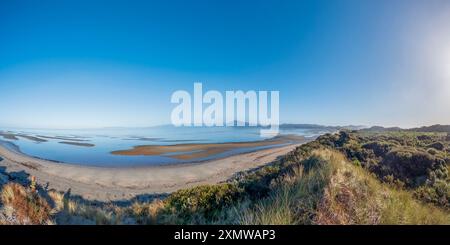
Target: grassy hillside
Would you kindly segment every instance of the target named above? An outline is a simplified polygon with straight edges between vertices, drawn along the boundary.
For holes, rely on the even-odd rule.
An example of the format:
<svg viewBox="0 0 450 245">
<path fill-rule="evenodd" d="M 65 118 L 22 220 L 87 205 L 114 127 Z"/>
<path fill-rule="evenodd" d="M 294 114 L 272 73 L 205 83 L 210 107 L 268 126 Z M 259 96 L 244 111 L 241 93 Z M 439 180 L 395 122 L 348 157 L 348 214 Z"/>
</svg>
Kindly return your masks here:
<svg viewBox="0 0 450 245">
<path fill-rule="evenodd" d="M 361 167 L 353 165 L 347 161 L 343 154 L 329 150 L 315 150 L 313 154 L 296 173 L 290 176 L 288 181 L 276 189 L 266 198 L 261 201 L 253 208 L 247 211 L 242 220 L 244 224 L 445 224 L 450 222 L 449 213 L 427 204 L 422 203 L 414 199 L 412 195 L 406 191 L 393 188 L 380 182 Z"/>
<path fill-rule="evenodd" d="M 120 205 L 112 203 L 91 203 L 52 191 L 44 191 L 30 183 L 27 187 L 11 183 L 3 186 L 1 198 L 0 223 L 63 224 L 450 224 L 449 198 L 450 194 L 448 167 L 450 161 L 448 156 L 450 140 L 446 133 L 396 131 L 392 132 L 349 132 L 343 131 L 337 134 L 327 134 L 310 143 L 301 146 L 274 163 L 256 170 L 239 174 L 226 183 L 197 187 L 178 191 L 161 200 L 155 200 L 146 203 L 138 202 L 128 205 Z"/>
</svg>

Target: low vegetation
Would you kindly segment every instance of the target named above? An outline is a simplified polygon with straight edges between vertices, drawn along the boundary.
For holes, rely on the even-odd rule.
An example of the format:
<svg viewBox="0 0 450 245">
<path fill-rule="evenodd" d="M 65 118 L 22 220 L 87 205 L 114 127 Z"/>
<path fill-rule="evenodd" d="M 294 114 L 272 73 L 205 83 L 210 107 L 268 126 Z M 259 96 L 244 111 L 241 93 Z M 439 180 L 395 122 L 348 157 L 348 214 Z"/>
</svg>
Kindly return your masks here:
<svg viewBox="0 0 450 245">
<path fill-rule="evenodd" d="M 342 152 L 352 162 L 362 166 L 366 171 L 375 175 L 380 181 L 389 184 L 393 187 L 405 189 L 413 193 L 415 197 L 422 201 L 432 203 L 440 207 L 448 210 L 450 201 L 450 191 L 448 167 L 450 163 L 449 152 L 449 138 L 447 133 L 392 132 L 376 133 L 370 133 L 342 132 L 337 135 L 327 135 L 323 136 L 318 139 L 322 144 L 327 145 Z"/>
<path fill-rule="evenodd" d="M 110 203 L 90 203 L 83 200 L 75 199 L 55 191 L 45 191 L 31 185 L 27 187 L 14 183 L 4 185 L 1 193 L 0 222 L 7 224 L 265 224 L 450 224 L 450 210 L 449 201 L 450 193 L 448 168 L 450 161 L 448 156 L 449 152 L 450 137 L 444 132 L 422 132 L 398 130 L 385 130 L 378 132 L 373 129 L 365 131 L 344 131 L 334 134 L 326 134 L 314 141 L 301 146 L 282 158 L 264 167 L 248 172 L 240 173 L 226 183 L 196 187 L 177 191 L 162 199 L 156 199 L 150 202 L 137 202 L 127 205 L 121 205 Z"/>
<path fill-rule="evenodd" d="M 51 209 L 48 202 L 31 189 L 27 189 L 20 185 L 15 183 L 11 183 L 4 186 L 1 193 L 1 198 L 3 206 L 3 210 L 2 214 L 3 218 L 0 222 L 4 224 L 51 224 L 50 215 L 51 217 Z"/>
</svg>

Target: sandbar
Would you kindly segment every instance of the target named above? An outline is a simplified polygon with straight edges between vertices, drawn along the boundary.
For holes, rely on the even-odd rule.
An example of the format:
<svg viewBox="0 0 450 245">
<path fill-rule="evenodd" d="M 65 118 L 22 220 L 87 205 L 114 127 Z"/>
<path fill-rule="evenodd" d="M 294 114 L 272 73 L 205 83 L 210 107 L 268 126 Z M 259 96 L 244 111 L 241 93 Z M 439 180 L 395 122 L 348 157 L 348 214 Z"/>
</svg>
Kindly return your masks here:
<svg viewBox="0 0 450 245">
<path fill-rule="evenodd" d="M 304 141 L 304 136 L 284 135 L 269 139 L 260 141 L 242 142 L 220 143 L 179 144 L 169 145 L 148 145 L 136 146 L 131 149 L 110 152 L 114 155 L 136 156 L 140 155 L 145 156 L 149 156 L 162 155 L 181 160 L 188 160 L 204 158 L 223 153 L 241 148 L 255 148 L 269 146 L 274 146 Z"/>
<path fill-rule="evenodd" d="M 62 141 L 57 143 L 64 144 L 77 146 L 88 147 L 93 147 L 96 145 L 94 144 L 89 143 L 75 142 L 66 141 Z"/>
</svg>

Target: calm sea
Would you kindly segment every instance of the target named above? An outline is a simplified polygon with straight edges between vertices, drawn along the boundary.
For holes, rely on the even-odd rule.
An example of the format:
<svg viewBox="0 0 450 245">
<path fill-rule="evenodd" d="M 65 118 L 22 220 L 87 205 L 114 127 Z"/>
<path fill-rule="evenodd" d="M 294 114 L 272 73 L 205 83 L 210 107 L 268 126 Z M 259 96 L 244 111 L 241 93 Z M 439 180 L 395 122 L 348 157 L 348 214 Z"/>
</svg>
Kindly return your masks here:
<svg viewBox="0 0 450 245">
<path fill-rule="evenodd" d="M 46 142 L 39 142 L 19 136 L 18 140 L 10 140 L 0 137 L 3 144 L 13 144 L 19 148 L 21 152 L 31 156 L 61 162 L 93 166 L 132 166 L 155 165 L 178 163 L 184 162 L 173 158 L 168 155 L 162 156 L 125 156 L 111 155 L 112 151 L 129 149 L 139 145 L 167 145 L 191 143 L 208 143 L 239 142 L 265 140 L 260 136 L 258 127 L 185 127 L 159 126 L 146 128 L 118 128 L 96 129 L 72 130 L 14 129 L 2 129 L 3 132 L 10 132 L 37 137 L 47 140 Z M 279 134 L 293 134 L 308 137 L 314 137 L 327 132 L 323 130 L 298 128 L 287 131 L 281 130 Z M 232 154 L 252 151 L 267 147 L 237 149 L 226 154 Z M 96 145 L 91 147 L 63 144 L 58 142 L 66 141 Z M 225 156 L 224 153 L 203 159 L 195 159 L 196 161 L 219 157 Z"/>
</svg>

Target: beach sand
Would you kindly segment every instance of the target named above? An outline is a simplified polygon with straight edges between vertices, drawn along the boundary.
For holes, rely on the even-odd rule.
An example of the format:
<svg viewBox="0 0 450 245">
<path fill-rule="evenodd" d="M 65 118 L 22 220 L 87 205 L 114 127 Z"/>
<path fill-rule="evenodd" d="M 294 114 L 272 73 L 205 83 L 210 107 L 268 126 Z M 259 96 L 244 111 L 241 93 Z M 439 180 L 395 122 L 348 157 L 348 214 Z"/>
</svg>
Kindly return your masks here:
<svg viewBox="0 0 450 245">
<path fill-rule="evenodd" d="M 0 167 L 4 168 L 7 173 L 23 171 L 36 177 L 38 183 L 49 188 L 65 192 L 69 191 L 73 195 L 78 195 L 86 199 L 104 201 L 126 200 L 141 195 L 163 194 L 186 188 L 204 184 L 213 184 L 228 180 L 237 172 L 244 171 L 265 165 L 288 153 L 301 143 L 256 151 L 203 162 L 171 165 L 140 167 L 124 167 L 120 168 L 102 167 L 93 167 L 60 163 L 34 158 L 0 144 Z"/>
<path fill-rule="evenodd" d="M 301 142 L 305 140 L 303 136 L 287 135 L 283 135 L 271 139 L 259 141 L 245 142 L 215 143 L 186 144 L 164 145 L 148 145 L 136 146 L 132 149 L 115 151 L 111 152 L 114 155 L 123 155 L 130 156 L 145 155 L 149 156 L 154 155 L 167 155 L 173 158 L 181 160 L 188 160 L 204 158 L 223 153 L 232 151 L 241 148 L 252 148 L 281 145 L 286 144 L 291 144 L 294 142 Z"/>
<path fill-rule="evenodd" d="M 88 147 L 93 147 L 96 145 L 89 143 L 76 142 L 66 141 L 62 141 L 57 143 L 64 144 L 77 146 Z"/>
</svg>

